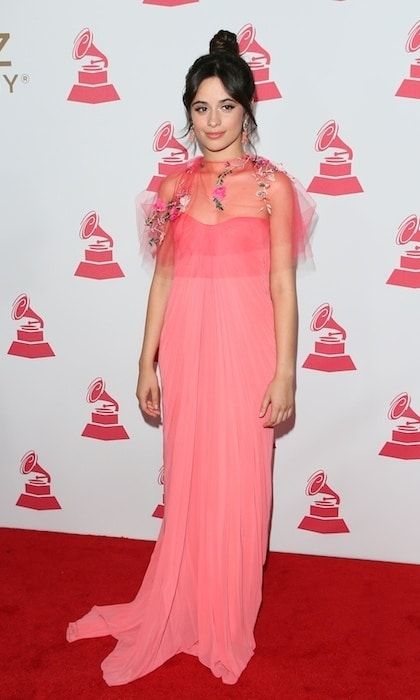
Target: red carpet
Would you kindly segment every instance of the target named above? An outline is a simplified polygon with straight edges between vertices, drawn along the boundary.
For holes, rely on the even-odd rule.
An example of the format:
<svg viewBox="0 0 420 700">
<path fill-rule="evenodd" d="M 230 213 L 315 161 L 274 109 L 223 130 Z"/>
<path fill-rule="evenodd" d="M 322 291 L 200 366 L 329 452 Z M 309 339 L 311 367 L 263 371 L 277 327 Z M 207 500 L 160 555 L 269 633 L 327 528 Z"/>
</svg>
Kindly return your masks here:
<svg viewBox="0 0 420 700">
<path fill-rule="evenodd" d="M 256 626 L 256 652 L 236 685 L 227 687 L 193 656 L 179 653 L 154 672 L 128 685 L 110 688 L 102 681 L 99 663 L 116 643 L 111 637 L 67 643 L 64 636 L 67 623 L 83 614 L 93 605 L 128 601 L 137 591 L 155 543 L 124 539 L 7 529 L 1 529 L 1 592 L 2 672 L 0 678 L 0 700 L 106 698 L 189 699 L 219 698 L 297 700 L 304 698 L 315 700 L 420 699 L 420 566 L 301 555 L 270 553 L 266 565 L 263 603 Z"/>
</svg>

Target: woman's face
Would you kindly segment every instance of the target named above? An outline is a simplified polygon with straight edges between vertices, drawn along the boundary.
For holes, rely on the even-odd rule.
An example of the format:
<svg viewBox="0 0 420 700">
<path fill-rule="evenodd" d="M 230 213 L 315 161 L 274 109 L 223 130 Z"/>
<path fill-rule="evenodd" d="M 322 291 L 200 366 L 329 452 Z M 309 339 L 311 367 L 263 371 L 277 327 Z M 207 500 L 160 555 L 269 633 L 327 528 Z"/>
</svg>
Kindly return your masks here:
<svg viewBox="0 0 420 700">
<path fill-rule="evenodd" d="M 244 109 L 241 104 L 230 97 L 220 79 L 216 77 L 212 77 L 202 80 L 192 103 L 190 112 L 195 134 L 204 155 L 214 159 L 218 156 L 222 158 L 233 158 L 241 155 L 243 151 L 242 144 L 242 126 L 244 119 Z"/>
</svg>

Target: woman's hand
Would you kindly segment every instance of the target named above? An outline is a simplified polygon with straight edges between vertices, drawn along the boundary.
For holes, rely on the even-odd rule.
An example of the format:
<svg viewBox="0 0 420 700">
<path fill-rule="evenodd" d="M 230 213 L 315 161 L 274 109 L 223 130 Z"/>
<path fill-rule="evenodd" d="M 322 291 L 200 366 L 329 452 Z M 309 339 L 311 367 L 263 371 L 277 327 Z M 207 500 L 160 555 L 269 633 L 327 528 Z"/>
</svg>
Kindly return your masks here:
<svg viewBox="0 0 420 700">
<path fill-rule="evenodd" d="M 276 376 L 269 384 L 263 398 L 259 417 L 264 416 L 270 403 L 271 405 L 271 412 L 270 419 L 262 425 L 265 427 L 273 427 L 281 422 L 288 420 L 291 416 L 295 407 L 295 381 L 293 376 L 284 377 Z"/>
<path fill-rule="evenodd" d="M 138 399 L 140 408 L 147 414 L 153 417 L 160 415 L 160 390 L 156 373 L 153 367 L 147 368 L 140 367 L 136 395 Z"/>
</svg>

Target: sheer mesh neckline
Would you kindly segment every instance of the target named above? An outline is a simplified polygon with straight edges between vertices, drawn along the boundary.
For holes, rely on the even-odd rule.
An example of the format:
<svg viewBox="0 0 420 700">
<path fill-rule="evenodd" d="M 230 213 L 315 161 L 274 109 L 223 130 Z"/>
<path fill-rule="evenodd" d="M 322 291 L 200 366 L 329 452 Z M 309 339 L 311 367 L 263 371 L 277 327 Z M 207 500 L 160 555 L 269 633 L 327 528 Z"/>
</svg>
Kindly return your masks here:
<svg viewBox="0 0 420 700">
<path fill-rule="evenodd" d="M 200 156 L 201 160 L 205 162 L 206 163 L 228 163 L 228 162 L 232 163 L 232 162 L 244 160 L 246 158 L 250 155 L 244 152 L 241 156 L 235 156 L 231 158 L 217 159 L 212 159 L 206 158 L 204 155 Z"/>
<path fill-rule="evenodd" d="M 237 167 L 245 166 L 251 158 L 250 154 L 245 154 L 241 156 L 236 156 L 230 159 L 216 160 L 208 159 L 203 156 L 200 157 L 199 162 L 199 166 L 208 170 L 218 170 L 223 166 L 227 167 L 231 166 L 236 168 Z"/>
</svg>

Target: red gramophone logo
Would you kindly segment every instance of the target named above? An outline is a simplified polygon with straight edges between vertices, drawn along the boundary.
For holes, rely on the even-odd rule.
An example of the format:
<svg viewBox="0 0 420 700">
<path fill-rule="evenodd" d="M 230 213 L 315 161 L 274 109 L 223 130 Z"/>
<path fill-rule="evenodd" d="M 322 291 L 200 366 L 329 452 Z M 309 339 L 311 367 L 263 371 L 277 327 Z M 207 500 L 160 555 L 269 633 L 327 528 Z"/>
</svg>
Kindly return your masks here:
<svg viewBox="0 0 420 700">
<path fill-rule="evenodd" d="M 147 188 L 148 192 L 157 192 L 165 176 L 179 172 L 182 168 L 183 164 L 188 160 L 188 151 L 181 142 L 174 137 L 174 128 L 169 121 L 163 123 L 158 129 L 154 135 L 153 150 L 162 154 L 158 167 L 158 175 L 153 176 Z"/>
<path fill-rule="evenodd" d="M 197 2 L 200 0 L 143 0 L 143 4 L 147 4 L 151 5 L 162 6 L 173 7 Z"/>
<path fill-rule="evenodd" d="M 305 492 L 307 496 L 312 497 L 322 493 L 322 497 L 314 501 L 310 506 L 310 514 L 304 517 L 298 526 L 299 529 L 307 530 L 313 532 L 324 534 L 348 533 L 349 529 L 344 520 L 339 515 L 340 496 L 327 485 L 327 474 L 322 470 L 318 470 L 309 478 Z"/>
<path fill-rule="evenodd" d="M 327 151 L 323 161 L 321 161 L 319 169 L 319 175 L 313 178 L 306 191 L 310 192 L 335 196 L 364 192 L 357 177 L 351 174 L 352 169 L 353 151 L 338 135 L 338 125 L 333 119 L 324 124 L 318 133 L 315 145 L 316 152 Z"/>
<path fill-rule="evenodd" d="M 403 80 L 395 95 L 401 97 L 405 97 L 409 98 L 420 99 L 420 58 L 415 58 L 411 64 L 409 77 Z M 405 48 L 408 53 L 414 53 L 420 49 L 420 19 L 411 29 L 409 33 Z"/>
<path fill-rule="evenodd" d="M 415 288 L 420 288 L 420 231 L 419 220 L 416 215 L 411 215 L 404 220 L 400 225 L 397 233 L 396 240 L 396 244 L 407 246 L 411 244 L 409 248 L 404 251 L 400 258 L 400 267 L 395 269 L 387 280 L 387 284 Z"/>
<path fill-rule="evenodd" d="M 152 517 L 163 518 L 164 516 L 164 492 L 163 490 L 162 499 L 162 503 L 158 504 L 155 509 L 152 515 Z M 162 485 L 164 485 L 164 465 L 162 465 L 159 471 L 158 479 L 158 483 Z"/>
<path fill-rule="evenodd" d="M 308 369 L 328 372 L 347 371 L 356 369 L 352 359 L 345 351 L 345 342 L 347 335 L 345 329 L 335 321 L 332 315 L 333 309 L 329 303 L 324 303 L 317 308 L 313 315 L 310 326 L 311 330 L 318 333 L 322 331 L 322 333 L 315 342 L 314 352 L 310 353 L 302 366 Z"/>
<path fill-rule="evenodd" d="M 22 474 L 29 477 L 25 484 L 25 493 L 22 493 L 16 503 L 17 506 L 39 510 L 49 510 L 62 509 L 56 498 L 51 493 L 51 478 L 49 474 L 38 462 L 38 457 L 35 451 L 28 451 L 23 457 L 20 464 L 20 470 Z"/>
<path fill-rule="evenodd" d="M 92 381 L 88 388 L 86 399 L 89 404 L 96 404 L 91 414 L 91 422 L 87 423 L 82 433 L 82 436 L 101 440 L 113 440 L 130 439 L 123 425 L 119 424 L 119 404 L 105 390 L 105 383 L 103 379 L 99 377 Z"/>
<path fill-rule="evenodd" d="M 42 319 L 31 307 L 29 298 L 27 294 L 22 294 L 13 302 L 11 315 L 14 320 L 24 321 L 17 330 L 17 339 L 13 341 L 7 354 L 31 359 L 38 358 L 51 357 L 55 355 L 49 343 L 44 340 L 44 323 Z"/>
<path fill-rule="evenodd" d="M 398 420 L 403 419 L 392 432 L 392 437 L 390 441 L 386 442 L 379 454 L 385 456 L 401 459 L 409 460 L 414 459 L 420 459 L 420 415 L 413 410 L 410 405 L 411 399 L 408 393 L 404 392 L 394 398 L 390 406 L 387 417 L 391 420 Z"/>
<path fill-rule="evenodd" d="M 76 276 L 101 280 L 106 279 L 125 277 L 118 263 L 113 261 L 113 238 L 99 226 L 99 217 L 96 212 L 90 211 L 82 220 L 79 234 L 82 239 L 89 241 L 84 253 L 85 260 L 80 262 L 74 274 Z"/>
<path fill-rule="evenodd" d="M 281 94 L 275 83 L 270 80 L 269 74 L 271 59 L 270 54 L 261 45 L 256 42 L 255 37 L 256 31 L 252 24 L 247 24 L 241 29 L 237 35 L 240 55 L 248 64 L 252 71 L 256 87 L 256 93 L 255 97 L 256 101 L 262 101 L 280 98 Z"/>
<path fill-rule="evenodd" d="M 93 42 L 93 35 L 90 29 L 85 28 L 77 36 L 74 43 L 72 56 L 76 60 L 86 59 L 78 73 L 78 82 L 73 86 L 67 99 L 71 101 L 94 104 L 119 100 L 120 98 L 113 85 L 108 82 L 108 75 L 107 70 L 108 64 L 108 60 L 104 54 L 97 49 Z"/>
</svg>

